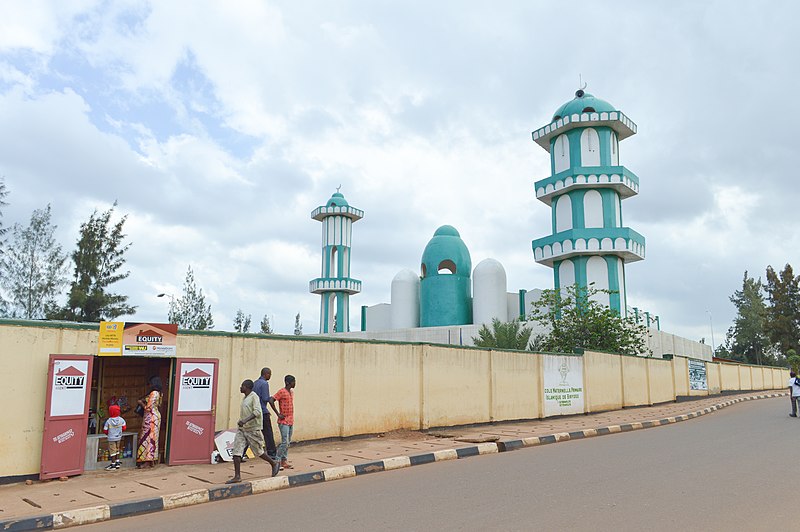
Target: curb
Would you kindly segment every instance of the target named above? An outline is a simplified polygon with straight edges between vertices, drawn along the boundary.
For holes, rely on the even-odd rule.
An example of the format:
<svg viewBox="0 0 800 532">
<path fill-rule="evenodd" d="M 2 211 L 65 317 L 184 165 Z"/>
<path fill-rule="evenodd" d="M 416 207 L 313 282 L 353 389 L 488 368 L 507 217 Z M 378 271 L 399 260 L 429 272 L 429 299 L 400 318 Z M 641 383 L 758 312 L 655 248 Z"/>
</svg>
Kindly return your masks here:
<svg viewBox="0 0 800 532">
<path fill-rule="evenodd" d="M 317 471 L 286 476 L 259 479 L 228 485 L 195 490 L 157 497 L 77 509 L 30 517 L 0 521 L 0 531 L 19 531 L 57 529 L 94 523 L 119 518 L 190 506 L 198 504 L 341 479 L 431 463 L 510 451 L 518 449 L 643 429 L 681 422 L 708 414 L 739 402 L 787 396 L 784 392 L 744 397 L 721 402 L 710 407 L 674 417 L 554 434 L 479 444 L 469 447 L 442 450 L 411 456 L 400 456 L 354 465 L 338 466 Z"/>
</svg>

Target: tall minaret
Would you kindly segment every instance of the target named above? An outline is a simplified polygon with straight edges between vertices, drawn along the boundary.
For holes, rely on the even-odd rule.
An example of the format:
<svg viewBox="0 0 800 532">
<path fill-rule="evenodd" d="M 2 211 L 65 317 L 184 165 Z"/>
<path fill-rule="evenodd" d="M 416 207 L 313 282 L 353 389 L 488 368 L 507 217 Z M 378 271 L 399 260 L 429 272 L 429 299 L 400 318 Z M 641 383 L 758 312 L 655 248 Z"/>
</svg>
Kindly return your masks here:
<svg viewBox="0 0 800 532">
<path fill-rule="evenodd" d="M 619 141 L 636 133 L 637 126 L 627 117 L 608 103 L 578 89 L 574 99 L 564 104 L 556 111 L 551 123 L 533 132 L 533 140 L 551 154 L 551 177 L 535 182 L 536 197 L 552 208 L 552 235 L 534 240 L 532 246 L 536 262 L 553 268 L 555 288 L 563 288 L 577 283 L 582 288 L 594 282 L 595 288 L 612 290 L 612 295 L 598 294 L 599 301 L 626 316 L 625 263 L 645 259 L 645 238 L 623 224 L 621 200 L 637 195 L 639 188 L 639 178 L 619 163 Z"/>
<path fill-rule="evenodd" d="M 337 192 L 333 194 L 326 204 L 315 209 L 311 214 L 312 219 L 322 222 L 322 268 L 321 277 L 310 281 L 310 292 L 321 295 L 320 326 L 320 333 L 339 332 L 349 331 L 349 295 L 361 292 L 361 281 L 350 278 L 350 259 L 352 224 L 363 217 L 364 212 L 349 205 L 337 187 Z"/>
</svg>

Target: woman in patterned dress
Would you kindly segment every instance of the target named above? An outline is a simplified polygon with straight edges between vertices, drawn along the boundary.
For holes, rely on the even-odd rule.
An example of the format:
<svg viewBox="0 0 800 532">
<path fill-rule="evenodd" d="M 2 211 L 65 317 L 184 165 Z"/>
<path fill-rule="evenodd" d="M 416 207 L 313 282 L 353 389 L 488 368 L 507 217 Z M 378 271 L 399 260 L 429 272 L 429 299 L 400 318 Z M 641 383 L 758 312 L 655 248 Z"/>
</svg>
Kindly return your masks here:
<svg viewBox="0 0 800 532">
<path fill-rule="evenodd" d="M 140 430 L 138 447 L 137 452 L 137 467 L 151 467 L 159 462 L 159 435 L 161 420 L 161 414 L 159 409 L 162 399 L 162 387 L 160 377 L 154 376 L 149 379 L 150 391 L 146 397 L 138 400 L 138 404 L 142 406 L 144 410 L 142 425 Z"/>
</svg>

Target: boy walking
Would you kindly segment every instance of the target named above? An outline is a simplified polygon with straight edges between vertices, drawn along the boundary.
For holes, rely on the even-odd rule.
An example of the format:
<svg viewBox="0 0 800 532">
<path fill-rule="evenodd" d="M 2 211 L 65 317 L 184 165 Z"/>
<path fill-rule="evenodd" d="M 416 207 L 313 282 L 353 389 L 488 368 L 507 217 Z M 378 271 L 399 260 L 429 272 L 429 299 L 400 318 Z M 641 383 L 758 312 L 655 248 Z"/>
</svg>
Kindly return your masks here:
<svg viewBox="0 0 800 532">
<path fill-rule="evenodd" d="M 110 471 L 121 468 L 120 453 L 120 445 L 123 431 L 126 429 L 126 422 L 120 415 L 120 407 L 117 405 L 111 405 L 109 408 L 109 418 L 105 421 L 103 432 L 107 435 L 110 463 L 105 469 Z"/>
<path fill-rule="evenodd" d="M 242 458 L 245 448 L 249 446 L 253 453 L 269 463 L 272 468 L 272 477 L 279 473 L 279 463 L 268 456 L 265 450 L 265 444 L 262 432 L 263 417 L 258 397 L 253 392 L 253 381 L 248 379 L 243 382 L 239 390 L 244 396 L 240 409 L 240 418 L 237 424 L 239 428 L 234 440 L 233 445 L 234 477 L 227 481 L 226 485 L 241 482 L 241 475 L 240 471 Z"/>
<path fill-rule="evenodd" d="M 294 376 L 290 375 L 286 375 L 284 379 L 285 387 L 280 389 L 271 399 L 270 404 L 277 415 L 278 421 L 277 421 L 281 436 L 281 443 L 277 451 L 277 457 L 280 462 L 280 469 L 292 469 L 292 467 L 288 462 L 288 450 L 291 440 L 294 422 L 293 415 L 293 389 L 296 384 L 296 380 Z M 279 406 L 280 412 L 275 408 L 275 401 L 277 401 Z"/>
</svg>

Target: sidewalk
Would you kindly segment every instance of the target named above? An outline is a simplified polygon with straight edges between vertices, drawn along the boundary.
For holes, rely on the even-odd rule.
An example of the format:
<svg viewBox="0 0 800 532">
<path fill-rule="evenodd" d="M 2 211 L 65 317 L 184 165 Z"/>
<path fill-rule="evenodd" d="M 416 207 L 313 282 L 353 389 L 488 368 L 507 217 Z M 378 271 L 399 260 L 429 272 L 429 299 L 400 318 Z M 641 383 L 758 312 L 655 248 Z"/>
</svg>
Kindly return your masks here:
<svg viewBox="0 0 800 532">
<path fill-rule="evenodd" d="M 523 422 L 507 422 L 481 426 L 433 430 L 429 432 L 394 432 L 376 436 L 339 441 L 303 444 L 291 447 L 290 456 L 294 468 L 283 471 L 275 480 L 269 479 L 269 465 L 256 458 L 242 464 L 242 483 L 231 486 L 223 486 L 233 473 L 233 463 L 168 467 L 164 465 L 148 470 L 96 471 L 62 481 L 23 483 L 0 486 L 0 530 L 21 530 L 57 528 L 200 503 L 214 500 L 432 462 L 490 453 L 502 452 L 524 447 L 650 427 L 682 421 L 746 400 L 786 396 L 783 391 L 762 391 L 601 413 Z M 776 408 L 790 408 L 776 402 Z"/>
</svg>

